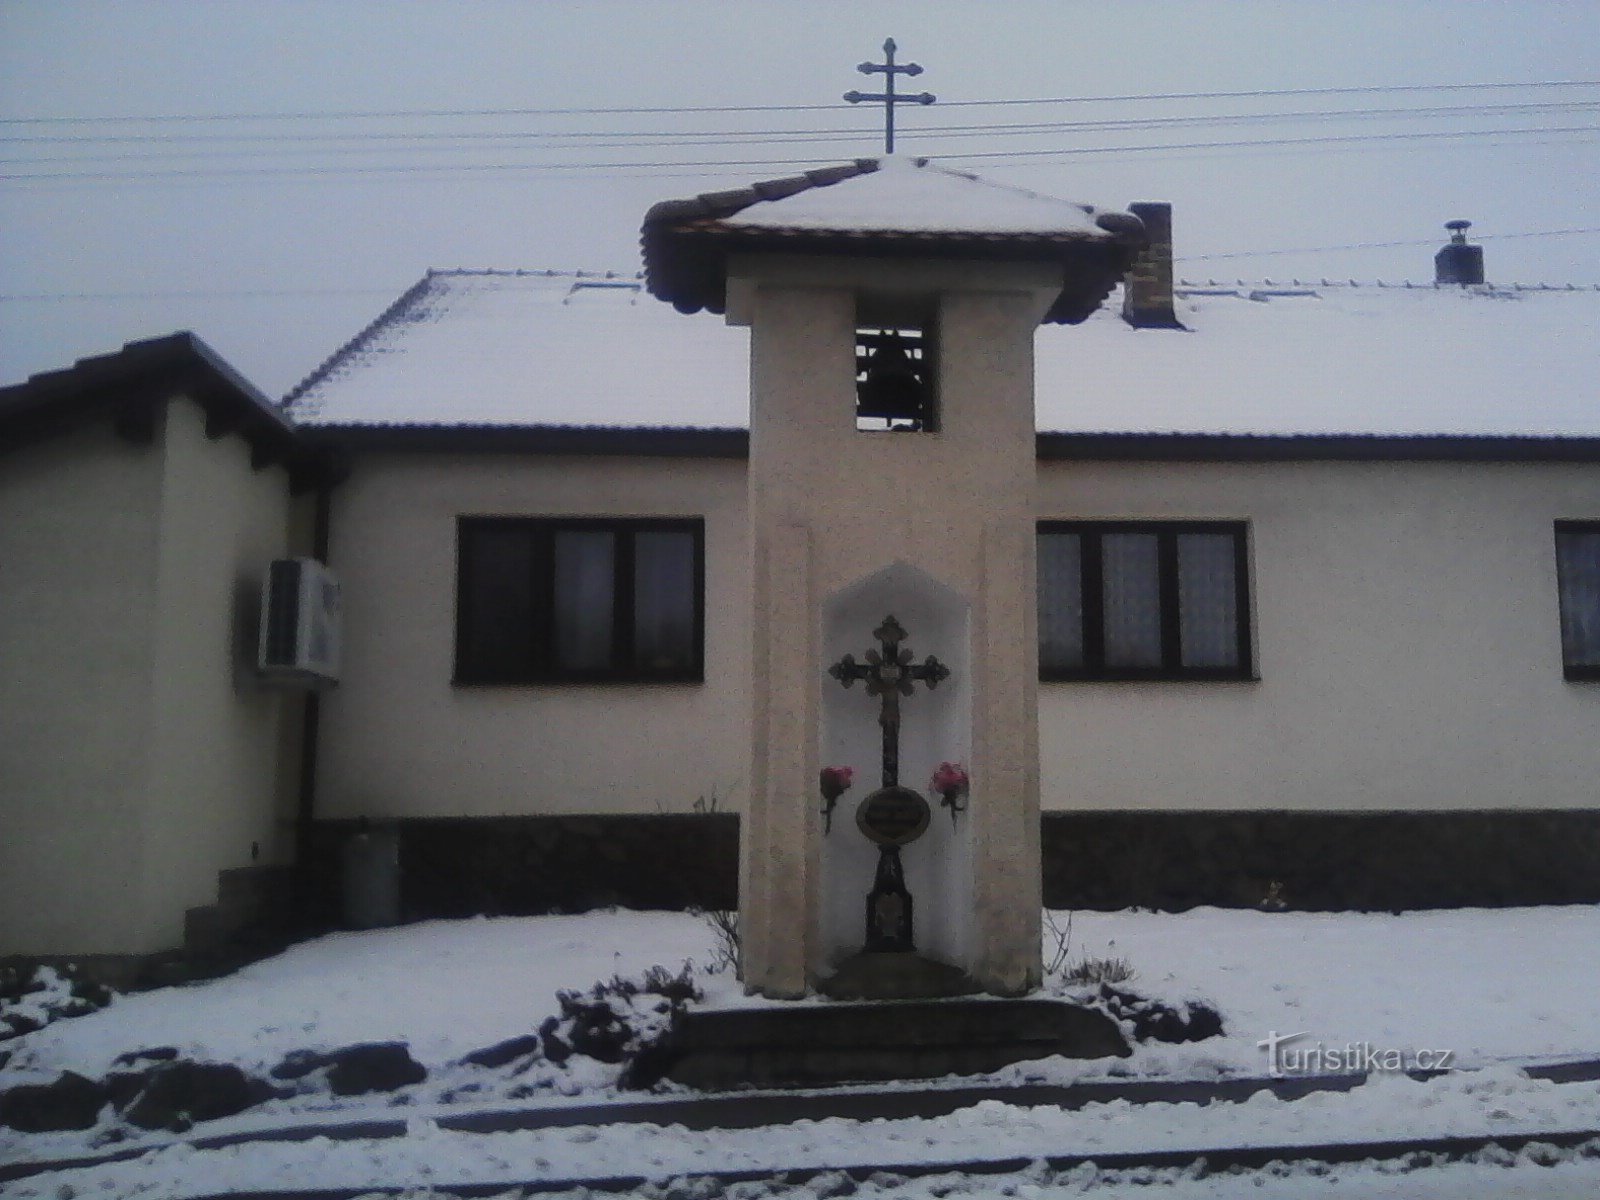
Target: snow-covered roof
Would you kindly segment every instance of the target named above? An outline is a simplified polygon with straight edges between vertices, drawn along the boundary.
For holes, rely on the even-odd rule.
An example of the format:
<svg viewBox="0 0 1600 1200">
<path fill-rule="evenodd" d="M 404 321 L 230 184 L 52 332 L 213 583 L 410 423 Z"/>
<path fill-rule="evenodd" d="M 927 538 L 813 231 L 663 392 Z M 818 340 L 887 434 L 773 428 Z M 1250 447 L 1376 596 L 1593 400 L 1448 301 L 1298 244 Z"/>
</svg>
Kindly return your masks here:
<svg viewBox="0 0 1600 1200">
<path fill-rule="evenodd" d="M 292 392 L 285 402 L 294 420 L 306 425 L 557 426 L 744 428 L 748 422 L 748 330 L 727 326 L 720 317 L 687 318 L 648 295 L 635 274 L 433 270 Z"/>
<path fill-rule="evenodd" d="M 1075 329 L 1040 328 L 1036 370 L 1038 427 L 1049 431 L 1557 435 L 1600 435 L 1600 289 L 1557 290 L 1353 284 L 1318 281 L 1314 283 L 1178 286 L 1175 309 L 1186 331 L 1130 328 L 1113 302 Z"/>
<path fill-rule="evenodd" d="M 980 233 L 1107 238 L 1111 233 L 1094 222 L 1095 208 L 984 180 L 974 175 L 933 165 L 926 160 L 896 155 L 878 159 L 877 170 L 860 174 L 830 186 L 812 188 L 773 200 L 760 200 L 723 220 L 724 225 L 753 229 L 782 229 L 860 233 Z"/>
<path fill-rule="evenodd" d="M 1600 289 L 1435 288 L 1319 281 L 1309 284 L 1179 284 L 1176 313 L 1187 330 L 1133 329 L 1121 319 L 1117 297 L 1077 327 L 1041 326 L 1037 334 L 1037 421 L 1040 431 L 1146 433 L 1600 435 Z M 287 405 L 295 421 L 311 426 L 445 426 L 742 429 L 748 422 L 748 334 L 711 314 L 684 315 L 644 294 L 636 277 L 506 272 L 432 272 L 289 396 Z"/>
<path fill-rule="evenodd" d="M 1044 317 L 1047 322 L 1078 323 L 1099 305 L 1147 244 L 1146 230 L 1137 216 L 1056 199 L 933 165 L 926 159 L 889 156 L 810 170 L 794 176 L 657 204 L 646 214 L 641 235 L 647 288 L 685 313 L 725 310 L 728 258 L 734 252 L 1048 262 L 1062 267 L 1062 291 Z"/>
</svg>

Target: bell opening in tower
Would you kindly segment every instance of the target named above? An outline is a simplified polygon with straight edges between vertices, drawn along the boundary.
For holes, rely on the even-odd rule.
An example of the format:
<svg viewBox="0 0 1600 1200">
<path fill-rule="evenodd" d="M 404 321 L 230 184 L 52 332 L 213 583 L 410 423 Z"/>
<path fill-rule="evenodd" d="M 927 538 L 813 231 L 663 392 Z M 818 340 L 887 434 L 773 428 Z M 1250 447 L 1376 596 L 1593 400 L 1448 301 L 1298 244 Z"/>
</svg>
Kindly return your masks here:
<svg viewBox="0 0 1600 1200">
<path fill-rule="evenodd" d="M 861 431 L 936 432 L 937 414 L 934 372 L 933 339 L 924 327 L 869 325 L 856 328 L 856 428 Z"/>
</svg>

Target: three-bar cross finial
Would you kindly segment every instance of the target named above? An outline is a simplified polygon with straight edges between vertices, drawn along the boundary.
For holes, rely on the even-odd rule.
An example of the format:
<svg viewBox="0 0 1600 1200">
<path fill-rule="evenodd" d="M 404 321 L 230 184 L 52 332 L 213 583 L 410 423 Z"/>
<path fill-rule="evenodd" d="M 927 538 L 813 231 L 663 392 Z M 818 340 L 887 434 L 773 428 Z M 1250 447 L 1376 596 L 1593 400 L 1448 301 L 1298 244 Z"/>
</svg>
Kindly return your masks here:
<svg viewBox="0 0 1600 1200">
<path fill-rule="evenodd" d="M 895 104 L 900 103 L 933 104 L 937 97 L 927 92 L 899 96 L 895 89 L 896 75 L 916 76 L 922 73 L 923 68 L 915 63 L 897 65 L 894 60 L 896 45 L 891 37 L 882 45 L 887 60 L 882 64 L 864 62 L 858 65 L 858 71 L 864 74 L 884 74 L 886 78 L 884 92 L 869 94 L 853 90 L 844 94 L 842 98 L 849 103 L 874 102 L 884 103 L 886 124 L 885 141 L 885 154 L 894 154 Z"/>
</svg>

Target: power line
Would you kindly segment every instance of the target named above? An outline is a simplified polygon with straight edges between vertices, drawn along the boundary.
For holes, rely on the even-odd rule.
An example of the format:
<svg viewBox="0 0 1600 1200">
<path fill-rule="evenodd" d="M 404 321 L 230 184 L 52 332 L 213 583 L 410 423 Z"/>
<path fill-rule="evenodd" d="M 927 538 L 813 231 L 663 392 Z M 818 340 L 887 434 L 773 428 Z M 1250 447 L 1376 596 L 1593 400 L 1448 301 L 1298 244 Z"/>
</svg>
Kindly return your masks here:
<svg viewBox="0 0 1600 1200">
<path fill-rule="evenodd" d="M 1569 80 L 1522 83 L 1497 83 L 1382 85 L 1304 89 L 1268 89 L 1231 91 L 1151 93 L 1053 98 L 1049 99 L 939 102 L 942 106 L 1055 104 L 1187 100 L 1196 99 L 1240 99 L 1291 96 L 1316 96 L 1409 93 L 1429 91 L 1461 91 L 1558 88 L 1600 86 L 1600 81 Z"/>
<path fill-rule="evenodd" d="M 0 294 L 0 302 L 113 301 L 186 298 L 263 299 L 316 296 L 391 295 L 395 288 L 373 286 L 344 288 L 246 289 L 187 289 L 128 292 L 32 293 Z M 1353 251 L 1437 245 L 1439 238 L 1419 238 L 1313 247 L 1277 248 L 1246 251 L 1175 255 L 1176 261 L 1183 263 L 1300 254 L 1344 253 Z M 1492 241 L 1600 234 L 1599 226 L 1475 235 L 1477 241 Z"/>
<path fill-rule="evenodd" d="M 1439 238 L 1355 243 L 1332 246 L 1291 248 L 1200 254 L 1175 254 L 1175 260 L 1185 262 L 1210 261 L 1296 254 L 1314 254 L 1435 245 Z M 1497 234 L 1475 235 L 1477 241 L 1493 241 L 1578 235 L 1600 234 L 1600 226 Z"/>
<path fill-rule="evenodd" d="M 466 148 L 474 143 L 541 142 L 589 142 L 589 148 L 626 148 L 656 146 L 663 142 L 675 145 L 720 144 L 780 144 L 861 136 L 877 132 L 873 127 L 854 126 L 761 131 L 730 130 L 576 132 L 539 130 L 482 132 L 388 132 L 296 134 L 179 134 L 0 136 L 0 143 L 28 145 L 149 145 L 266 143 L 312 153 L 354 150 L 350 143 L 420 143 L 415 149 Z M 1496 105 L 1470 105 L 1322 110 L 1037 122 L 918 125 L 918 137 L 1013 137 L 1055 132 L 1094 132 L 1298 122 L 1324 123 L 1404 117 L 1431 119 L 1468 115 L 1483 116 L 1584 113 L 1600 110 L 1600 100 Z M 204 151 L 217 157 L 267 152 L 229 149 Z M 80 161 L 58 158 L 4 161 Z M 460 143 L 453 147 L 434 147 L 437 142 Z M 330 144 L 320 151 L 317 144 Z"/>
<path fill-rule="evenodd" d="M 0 179 L 14 183 L 80 181 L 171 181 L 284 176 L 315 177 L 434 174 L 569 173 L 603 170 L 705 169 L 739 167 L 776 168 L 816 165 L 813 158 L 766 158 L 762 159 L 597 162 L 349 165 L 224 168 L 151 171 L 109 171 L 0 173 Z M 946 161 L 1033 159 L 1069 159 L 1092 155 L 1328 146 L 1423 140 L 1436 142 L 1551 134 L 1592 136 L 1600 134 L 1600 126 L 1580 125 L 1513 129 L 1437 131 L 1334 135 L 1294 138 L 1246 139 L 1177 143 L 1129 144 L 1097 147 L 1066 147 L 1031 150 L 957 152 L 937 156 Z"/>
<path fill-rule="evenodd" d="M 823 104 L 575 107 L 559 108 L 509 108 L 319 111 L 213 114 L 50 116 L 0 118 L 0 124 L 33 125 L 307 120 L 349 120 L 415 118 L 429 119 L 522 116 L 670 115 L 696 113 L 763 113 L 849 110 L 839 102 Z M 1349 87 L 1148 93 L 991 100 L 941 101 L 941 107 L 984 107 L 1216 99 L 1239 99 L 1300 96 L 1321 96 L 1600 87 L 1600 80 L 1546 80 L 1542 81 L 1446 84 L 1377 85 Z"/>
<path fill-rule="evenodd" d="M 1078 147 L 1050 150 L 1031 150 L 960 153 L 943 157 L 958 159 L 996 159 L 1053 156 L 1075 156 L 1119 152 L 1230 149 L 1238 148 L 1307 146 L 1390 141 L 1461 139 L 1484 137 L 1499 137 L 1521 134 L 1576 134 L 1600 135 L 1600 126 L 1567 126 L 1517 129 L 1454 131 L 1438 131 L 1320 136 L 1316 137 L 1236 140 L 1156 145 L 1132 145 L 1113 147 Z"/>
<path fill-rule="evenodd" d="M 393 288 L 364 287 L 348 288 L 158 290 L 128 292 L 31 293 L 0 294 L 0 302 L 117 301 L 135 301 L 160 298 L 250 299 L 263 298 L 294 298 L 393 294 Z"/>
</svg>

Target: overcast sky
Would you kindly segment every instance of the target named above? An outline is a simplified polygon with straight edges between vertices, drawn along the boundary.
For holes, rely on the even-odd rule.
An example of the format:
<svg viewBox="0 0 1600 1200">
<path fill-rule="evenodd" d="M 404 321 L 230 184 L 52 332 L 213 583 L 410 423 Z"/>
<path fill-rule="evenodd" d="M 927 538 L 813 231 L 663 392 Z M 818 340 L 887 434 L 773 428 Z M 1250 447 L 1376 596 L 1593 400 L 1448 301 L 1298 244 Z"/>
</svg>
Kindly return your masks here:
<svg viewBox="0 0 1600 1200">
<path fill-rule="evenodd" d="M 1495 281 L 1600 284 L 1600 2 L 1310 3 L 957 2 L 473 2 L 0 0 L 0 384 L 179 328 L 196 331 L 270 395 L 290 388 L 432 266 L 636 270 L 638 225 L 650 203 L 880 151 L 881 113 L 842 104 L 843 91 L 882 87 L 854 69 L 890 36 L 926 73 L 900 87 L 937 93 L 938 105 L 901 110 L 899 149 L 1050 194 L 1116 208 L 1145 198 L 1173 201 L 1180 273 L 1192 278 L 1428 278 L 1445 219 L 1472 218 Z"/>
</svg>

